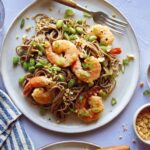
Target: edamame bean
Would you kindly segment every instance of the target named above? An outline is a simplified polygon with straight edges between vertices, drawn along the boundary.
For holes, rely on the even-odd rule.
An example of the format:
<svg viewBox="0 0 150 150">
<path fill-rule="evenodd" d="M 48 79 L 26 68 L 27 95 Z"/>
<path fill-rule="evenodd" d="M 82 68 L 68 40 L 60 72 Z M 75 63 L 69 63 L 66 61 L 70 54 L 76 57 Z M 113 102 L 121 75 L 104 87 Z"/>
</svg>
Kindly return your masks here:
<svg viewBox="0 0 150 150">
<path fill-rule="evenodd" d="M 25 79 L 24 77 L 20 77 L 18 81 L 20 85 L 22 85 Z"/>
<path fill-rule="evenodd" d="M 64 16 L 65 17 L 71 17 L 75 15 L 74 11 L 71 9 L 66 9 Z"/>
<path fill-rule="evenodd" d="M 100 46 L 106 46 L 106 43 L 104 41 L 100 41 Z"/>
<path fill-rule="evenodd" d="M 44 66 L 40 63 L 37 63 L 35 66 L 35 68 L 42 68 Z"/>
<path fill-rule="evenodd" d="M 19 62 L 19 58 L 20 57 L 16 56 L 14 57 L 13 58 L 13 65 L 16 66 Z"/>
<path fill-rule="evenodd" d="M 56 27 L 59 29 L 61 29 L 63 25 L 63 20 L 58 20 L 56 23 Z"/>
<path fill-rule="evenodd" d="M 71 34 L 75 34 L 76 32 L 76 30 L 74 28 L 70 27 L 69 26 L 68 32 Z"/>
<path fill-rule="evenodd" d="M 67 40 L 69 40 L 69 35 L 66 33 L 64 33 L 64 38 Z"/>
<path fill-rule="evenodd" d="M 65 24 L 63 24 L 63 28 L 64 32 L 68 32 L 68 26 Z"/>
<path fill-rule="evenodd" d="M 35 61 L 33 58 L 30 58 L 29 64 L 30 66 L 34 66 L 36 62 Z"/>
<path fill-rule="evenodd" d="M 100 46 L 100 47 L 103 51 L 107 52 L 107 46 Z"/>
<path fill-rule="evenodd" d="M 58 77 L 60 81 L 65 81 L 65 77 L 63 75 L 59 74 Z"/>
<path fill-rule="evenodd" d="M 76 31 L 78 34 L 82 34 L 83 32 L 83 28 L 79 27 L 78 28 L 77 26 Z"/>
<path fill-rule="evenodd" d="M 91 42 L 92 42 L 96 40 L 97 38 L 97 37 L 93 35 L 94 36 L 91 36 L 87 39 Z"/>
<path fill-rule="evenodd" d="M 81 19 L 77 21 L 78 24 L 82 24 L 84 20 L 85 19 Z"/>
<path fill-rule="evenodd" d="M 61 71 L 61 68 L 56 66 L 53 66 L 48 69 L 51 71 Z"/>
<path fill-rule="evenodd" d="M 29 65 L 27 62 L 24 62 L 23 65 L 24 70 L 27 71 L 28 71 Z"/>
<path fill-rule="evenodd" d="M 30 66 L 28 70 L 31 72 L 32 72 L 36 69 L 35 68 L 34 66 Z"/>
<path fill-rule="evenodd" d="M 79 37 L 76 35 L 70 35 L 69 38 L 71 40 L 75 40 Z"/>
<path fill-rule="evenodd" d="M 45 59 L 40 59 L 39 62 L 40 63 L 44 66 L 48 64 L 48 61 Z"/>
</svg>

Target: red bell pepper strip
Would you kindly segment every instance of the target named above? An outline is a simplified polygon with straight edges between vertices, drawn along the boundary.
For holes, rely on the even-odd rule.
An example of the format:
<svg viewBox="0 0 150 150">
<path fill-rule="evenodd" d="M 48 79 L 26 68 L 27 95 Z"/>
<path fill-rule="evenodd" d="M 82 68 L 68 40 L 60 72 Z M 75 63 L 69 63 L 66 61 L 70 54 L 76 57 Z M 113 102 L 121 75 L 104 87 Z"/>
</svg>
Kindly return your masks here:
<svg viewBox="0 0 150 150">
<path fill-rule="evenodd" d="M 111 49 L 108 53 L 109 55 L 114 56 L 121 54 L 122 52 L 121 48 L 115 48 Z"/>
</svg>

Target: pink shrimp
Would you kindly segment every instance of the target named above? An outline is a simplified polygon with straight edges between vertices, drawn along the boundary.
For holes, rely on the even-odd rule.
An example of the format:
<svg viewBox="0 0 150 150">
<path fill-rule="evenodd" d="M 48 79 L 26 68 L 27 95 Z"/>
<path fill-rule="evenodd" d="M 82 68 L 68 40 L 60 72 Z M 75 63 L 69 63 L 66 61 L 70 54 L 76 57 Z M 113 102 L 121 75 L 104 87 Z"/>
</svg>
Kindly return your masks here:
<svg viewBox="0 0 150 150">
<path fill-rule="evenodd" d="M 52 80 L 44 76 L 37 76 L 39 77 L 35 77 L 31 78 L 25 86 L 23 90 L 23 94 L 26 96 L 27 96 L 32 92 L 34 88 L 39 88 L 51 86 L 49 85 L 53 83 L 54 82 L 50 81 Z"/>
<path fill-rule="evenodd" d="M 92 83 L 92 82 L 100 77 L 101 70 L 101 66 L 97 58 L 96 58 L 92 56 L 89 57 L 84 60 L 84 64 L 86 65 L 86 69 L 84 70 L 82 67 L 81 63 L 79 59 L 74 63 L 72 67 L 72 71 L 74 72 L 78 79 L 87 83 Z"/>
<path fill-rule="evenodd" d="M 47 58 L 52 64 L 56 64 L 57 66 L 64 67 L 68 67 L 72 65 L 78 58 L 79 53 L 76 47 L 72 42 L 65 40 L 56 40 L 58 41 L 54 41 L 53 44 L 46 48 L 46 52 Z M 63 55 L 64 53 L 64 57 Z"/>
</svg>

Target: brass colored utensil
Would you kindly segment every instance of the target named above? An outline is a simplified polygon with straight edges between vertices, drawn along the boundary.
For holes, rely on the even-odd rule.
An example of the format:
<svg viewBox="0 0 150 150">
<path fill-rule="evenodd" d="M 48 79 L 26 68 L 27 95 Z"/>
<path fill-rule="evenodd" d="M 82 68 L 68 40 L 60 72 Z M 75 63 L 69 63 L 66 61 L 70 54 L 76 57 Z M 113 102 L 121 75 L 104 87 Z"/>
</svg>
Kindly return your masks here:
<svg viewBox="0 0 150 150">
<path fill-rule="evenodd" d="M 93 19 L 95 22 L 100 24 L 104 24 L 110 27 L 112 31 L 122 34 L 123 34 L 127 25 L 127 23 L 119 19 L 113 18 L 105 13 L 101 11 L 96 12 L 88 10 L 87 8 L 83 7 L 72 0 L 52 0 L 55 1 L 64 5 L 71 7 L 75 9 L 77 9 L 81 11 L 83 11 L 90 14 L 93 18 Z"/>
<path fill-rule="evenodd" d="M 129 146 L 125 146 L 121 145 L 123 146 L 118 146 L 108 147 L 97 149 L 98 150 L 130 150 L 130 147 Z"/>
</svg>

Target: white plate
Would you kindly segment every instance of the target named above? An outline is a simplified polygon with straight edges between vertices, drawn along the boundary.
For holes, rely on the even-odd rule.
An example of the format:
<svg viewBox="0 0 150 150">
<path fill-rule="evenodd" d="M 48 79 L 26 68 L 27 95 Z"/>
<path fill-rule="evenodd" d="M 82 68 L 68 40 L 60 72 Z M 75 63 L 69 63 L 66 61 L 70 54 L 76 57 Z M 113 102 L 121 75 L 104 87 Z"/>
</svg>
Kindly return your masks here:
<svg viewBox="0 0 150 150">
<path fill-rule="evenodd" d="M 44 128 L 55 131 L 67 133 L 76 133 L 88 131 L 95 129 L 102 126 L 109 122 L 117 116 L 125 107 L 127 105 L 133 94 L 137 84 L 139 73 L 139 50 L 137 42 L 133 30 L 129 24 L 126 30 L 126 35 L 122 36 L 116 34 L 116 39 L 113 46 L 119 46 L 123 48 L 123 53 L 120 57 L 120 59 L 124 58 L 128 54 L 133 54 L 135 57 L 135 61 L 130 64 L 126 69 L 125 75 L 120 75 L 118 79 L 116 88 L 110 96 L 105 102 L 105 110 L 103 113 L 101 118 L 96 122 L 89 124 L 85 124 L 76 119 L 72 118 L 61 124 L 58 124 L 53 121 L 48 120 L 49 115 L 44 117 L 39 114 L 39 111 L 36 106 L 33 105 L 23 97 L 21 89 L 18 84 L 18 78 L 24 75 L 24 71 L 19 67 L 14 68 L 12 64 L 12 57 L 16 55 L 15 49 L 17 45 L 21 44 L 21 39 L 22 35 L 26 34 L 25 31 L 20 29 L 20 25 L 21 19 L 27 16 L 33 16 L 38 13 L 45 13 L 51 16 L 58 18 L 62 18 L 66 7 L 56 3 L 49 0 L 44 0 L 40 1 L 37 1 L 29 6 L 21 13 L 18 16 L 14 21 L 8 31 L 4 41 L 3 46 L 1 60 L 1 71 L 4 83 L 7 90 L 10 96 L 14 102 L 23 113 L 27 117 L 35 123 Z M 92 1 L 90 0 L 86 0 L 86 2 L 79 0 L 76 1 L 85 7 L 85 5 L 89 8 L 93 10 L 103 10 L 109 14 L 116 13 L 117 17 L 123 20 L 126 20 L 120 12 L 114 7 L 108 3 L 102 0 L 96 0 Z M 111 105 L 111 98 L 114 97 L 117 99 L 117 104 L 113 108 Z M 76 10 L 76 18 L 82 18 L 82 13 Z M 31 25 L 34 23 L 32 19 L 26 21 L 26 26 Z M 53 8 L 51 12 L 47 9 L 50 7 Z M 31 33 L 30 31 L 30 35 L 34 34 L 33 28 Z M 20 36 L 19 40 L 16 40 L 16 36 Z M 94 23 L 91 19 L 89 23 Z M 60 15 L 59 10 L 61 13 Z"/>
<path fill-rule="evenodd" d="M 48 145 L 39 149 L 40 150 L 95 150 L 99 148 L 100 148 L 100 147 L 94 144 L 86 142 L 76 141 L 62 141 L 64 142 L 60 142 Z"/>
</svg>

